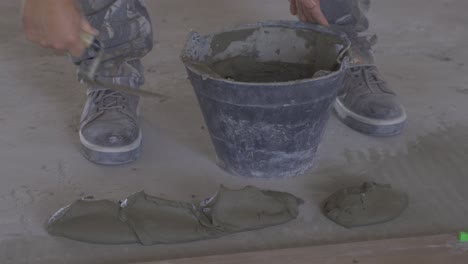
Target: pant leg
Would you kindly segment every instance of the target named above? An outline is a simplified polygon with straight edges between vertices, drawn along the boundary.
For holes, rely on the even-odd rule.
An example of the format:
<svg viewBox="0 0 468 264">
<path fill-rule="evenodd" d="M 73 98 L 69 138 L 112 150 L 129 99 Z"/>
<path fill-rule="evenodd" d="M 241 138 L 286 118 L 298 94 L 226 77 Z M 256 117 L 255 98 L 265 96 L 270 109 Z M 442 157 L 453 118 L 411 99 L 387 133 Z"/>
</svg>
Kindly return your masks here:
<svg viewBox="0 0 468 264">
<path fill-rule="evenodd" d="M 369 26 L 369 23 L 366 17 L 366 14 L 370 6 L 370 0 L 326 0 L 321 2 L 321 8 L 323 12 L 329 23 L 343 31 L 347 33 L 351 37 L 356 36 L 359 32 L 363 32 L 367 30 Z"/>
<path fill-rule="evenodd" d="M 374 64 L 375 60 L 373 55 L 372 46 L 376 45 L 377 39 L 376 35 L 371 35 L 364 33 L 369 27 L 369 23 L 366 15 L 370 7 L 370 0 L 327 0 L 325 1 L 321 1 L 322 9 L 326 18 L 327 18 L 332 26 L 346 33 L 351 41 L 351 47 L 349 53 L 352 64 Z"/>
<path fill-rule="evenodd" d="M 101 65 L 96 73 L 100 80 L 104 82 L 130 86 L 133 88 L 139 88 L 144 82 L 144 75 L 143 66 L 140 59 L 146 55 L 153 47 L 153 37 L 151 20 L 142 0 L 78 0 L 83 12 L 86 16 L 92 26 L 96 28 L 100 33 L 98 38 L 103 45 L 104 55 Z M 86 73 L 92 60 L 96 55 L 94 51 L 89 49 L 82 58 L 77 59 L 75 63 Z"/>
</svg>

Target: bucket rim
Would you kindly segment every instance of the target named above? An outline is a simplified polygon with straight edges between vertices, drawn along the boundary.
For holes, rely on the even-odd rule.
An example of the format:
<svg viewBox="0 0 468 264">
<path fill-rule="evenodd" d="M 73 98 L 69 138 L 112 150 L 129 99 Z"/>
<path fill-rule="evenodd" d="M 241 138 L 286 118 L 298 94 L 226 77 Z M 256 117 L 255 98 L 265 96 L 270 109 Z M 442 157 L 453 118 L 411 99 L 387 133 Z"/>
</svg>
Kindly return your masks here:
<svg viewBox="0 0 468 264">
<path fill-rule="evenodd" d="M 331 35 L 336 37 L 343 41 L 344 48 L 337 57 L 338 63 L 341 65 L 339 69 L 331 73 L 324 76 L 307 78 L 303 79 L 280 82 L 245 82 L 226 79 L 225 78 L 215 77 L 202 72 L 194 67 L 192 65 L 185 55 L 189 41 L 194 35 L 201 35 L 197 32 L 192 30 L 188 37 L 182 53 L 181 58 L 186 68 L 190 71 L 201 76 L 205 80 L 210 80 L 232 84 L 239 84 L 245 86 L 281 86 L 293 83 L 298 84 L 321 80 L 338 75 L 347 68 L 349 67 L 349 58 L 346 54 L 351 44 L 351 43 L 346 33 L 332 27 L 327 27 L 317 24 L 307 23 L 299 21 L 285 20 L 268 20 L 259 22 L 226 27 L 220 31 L 204 35 L 201 37 L 208 37 L 227 32 L 246 29 L 276 27 L 294 29 L 300 29 L 314 31 Z M 340 54 L 344 53 L 345 55 L 340 62 Z"/>
</svg>

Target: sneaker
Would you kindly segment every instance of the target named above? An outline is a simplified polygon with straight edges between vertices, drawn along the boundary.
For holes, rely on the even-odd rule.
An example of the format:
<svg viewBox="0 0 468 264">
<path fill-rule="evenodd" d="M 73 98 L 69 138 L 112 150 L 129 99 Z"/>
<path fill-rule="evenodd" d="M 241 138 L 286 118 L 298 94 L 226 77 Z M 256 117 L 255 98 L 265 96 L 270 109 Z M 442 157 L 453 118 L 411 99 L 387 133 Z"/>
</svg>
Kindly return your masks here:
<svg viewBox="0 0 468 264">
<path fill-rule="evenodd" d="M 373 136 L 392 136 L 400 134 L 403 128 L 407 118 L 405 111 L 402 105 L 398 103 L 396 95 L 384 80 L 375 65 L 371 47 L 375 44 L 377 40 L 376 36 L 357 37 L 351 40 L 352 45 L 350 51 L 351 65 L 347 71 L 344 82 L 344 88 L 339 93 L 334 105 L 335 111 L 340 120 L 353 129 L 362 133 Z"/>
<path fill-rule="evenodd" d="M 345 80 L 344 89 L 338 96 L 335 102 L 334 107 L 336 113 L 340 120 L 348 126 L 355 130 L 368 135 L 375 136 L 392 136 L 400 134 L 403 129 L 407 117 L 404 108 L 397 102 L 396 95 L 382 78 L 376 66 L 374 65 L 360 65 L 349 68 Z"/>
<path fill-rule="evenodd" d="M 139 157 L 141 151 L 142 135 L 139 125 L 137 112 L 139 101 L 139 97 L 118 92 L 112 90 L 98 89 L 88 89 L 87 100 L 82 114 L 79 134 L 82 152 L 87 159 L 93 162 L 104 165 L 118 165 L 128 163 L 135 160 Z"/>
</svg>

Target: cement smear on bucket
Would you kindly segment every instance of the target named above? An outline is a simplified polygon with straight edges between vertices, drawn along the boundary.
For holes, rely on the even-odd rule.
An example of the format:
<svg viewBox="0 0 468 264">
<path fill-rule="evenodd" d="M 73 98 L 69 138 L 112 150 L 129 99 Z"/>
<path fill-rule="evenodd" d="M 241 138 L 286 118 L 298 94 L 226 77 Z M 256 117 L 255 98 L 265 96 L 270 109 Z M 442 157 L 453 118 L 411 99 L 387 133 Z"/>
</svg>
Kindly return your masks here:
<svg viewBox="0 0 468 264">
<path fill-rule="evenodd" d="M 387 222 L 399 216 L 408 205 L 408 197 L 405 193 L 394 190 L 390 185 L 388 185 L 367 182 L 358 187 L 351 187 L 340 190 L 332 194 L 325 202 L 323 208 L 324 214 L 331 220 L 338 224 L 348 228 L 363 226 Z"/>
<path fill-rule="evenodd" d="M 299 212 L 298 208 L 302 201 L 289 193 L 262 190 L 249 186 L 241 190 L 231 190 L 221 186 L 217 194 L 199 204 L 194 204 L 167 200 L 151 196 L 141 192 L 132 195 L 119 204 L 106 200 L 80 200 L 56 212 L 50 219 L 47 227 L 50 234 L 90 243 L 109 244 L 119 244 L 140 243 L 146 245 L 187 242 L 218 237 L 233 233 L 263 228 L 288 222 L 296 218 Z"/>
</svg>

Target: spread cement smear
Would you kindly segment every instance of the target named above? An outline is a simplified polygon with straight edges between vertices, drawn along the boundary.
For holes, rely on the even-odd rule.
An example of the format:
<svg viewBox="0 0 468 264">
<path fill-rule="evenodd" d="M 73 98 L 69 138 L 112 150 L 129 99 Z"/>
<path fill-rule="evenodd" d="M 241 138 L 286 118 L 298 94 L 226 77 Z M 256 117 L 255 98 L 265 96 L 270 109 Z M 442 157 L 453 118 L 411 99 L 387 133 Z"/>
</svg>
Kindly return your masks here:
<svg viewBox="0 0 468 264">
<path fill-rule="evenodd" d="M 346 188 L 338 191 L 333 194 L 325 201 L 323 210 L 325 215 L 334 222 L 348 228 L 376 224 L 389 221 L 399 216 L 408 205 L 408 196 L 404 193 L 394 190 L 390 185 L 386 185 L 366 182 L 362 186 Z"/>
<path fill-rule="evenodd" d="M 281 224 L 295 219 L 299 212 L 298 208 L 302 201 L 289 193 L 262 190 L 249 186 L 241 190 L 231 190 L 222 186 L 216 195 L 204 201 L 200 205 L 175 201 L 171 201 L 148 195 L 142 192 L 132 195 L 119 204 L 106 200 L 80 200 L 56 212 L 49 221 L 47 229 L 50 234 L 84 242 L 104 244 L 119 244 L 140 243 L 146 245 L 166 243 L 180 243 L 212 238 L 227 235 L 232 233 L 258 229 Z"/>
</svg>

